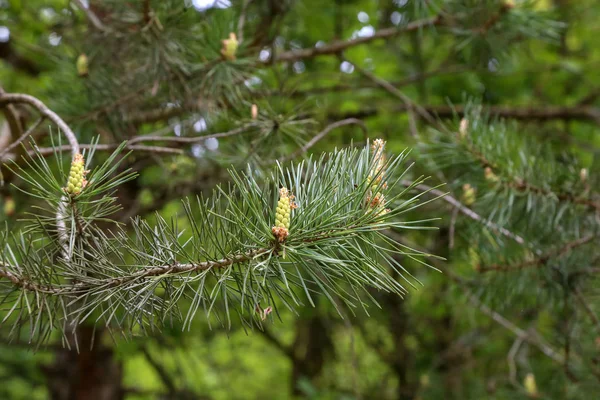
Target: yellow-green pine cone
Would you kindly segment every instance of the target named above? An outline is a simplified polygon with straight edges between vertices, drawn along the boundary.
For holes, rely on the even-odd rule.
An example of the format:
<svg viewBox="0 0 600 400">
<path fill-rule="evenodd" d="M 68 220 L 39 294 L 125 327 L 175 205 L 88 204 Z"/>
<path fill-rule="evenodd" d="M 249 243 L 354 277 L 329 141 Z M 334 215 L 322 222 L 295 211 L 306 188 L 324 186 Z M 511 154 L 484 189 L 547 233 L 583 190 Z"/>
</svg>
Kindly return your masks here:
<svg viewBox="0 0 600 400">
<path fill-rule="evenodd" d="M 80 54 L 77 59 L 76 64 L 77 71 L 79 76 L 84 77 L 88 75 L 89 71 L 89 66 L 88 57 L 84 54 Z"/>
<path fill-rule="evenodd" d="M 224 58 L 231 61 L 236 59 L 236 54 L 238 46 L 238 41 L 235 33 L 230 33 L 229 38 L 222 40 L 222 46 L 221 53 Z"/>
<path fill-rule="evenodd" d="M 68 180 L 66 188 L 65 187 L 66 192 L 72 195 L 76 195 L 80 193 L 84 186 L 85 179 L 84 162 L 84 157 L 80 154 L 76 154 L 72 162 L 71 166 Z"/>
<path fill-rule="evenodd" d="M 286 188 L 281 188 L 279 192 L 280 196 L 277 204 L 276 213 L 276 226 L 279 227 L 289 229 L 291 216 L 291 208 L 289 192 Z"/>
</svg>

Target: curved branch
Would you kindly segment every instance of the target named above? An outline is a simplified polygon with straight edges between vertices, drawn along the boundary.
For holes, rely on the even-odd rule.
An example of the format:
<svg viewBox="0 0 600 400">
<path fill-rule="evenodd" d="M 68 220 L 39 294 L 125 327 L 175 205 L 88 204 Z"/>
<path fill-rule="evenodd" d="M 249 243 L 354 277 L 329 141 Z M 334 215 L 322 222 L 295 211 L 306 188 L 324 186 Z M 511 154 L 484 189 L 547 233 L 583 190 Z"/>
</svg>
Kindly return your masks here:
<svg viewBox="0 0 600 400">
<path fill-rule="evenodd" d="M 282 160 L 284 162 L 291 160 L 305 153 L 319 141 L 325 137 L 329 133 L 333 130 L 340 127 L 347 125 L 358 125 L 362 129 L 366 136 L 367 130 L 366 126 L 363 121 L 355 118 L 349 118 L 347 119 L 341 120 L 333 123 L 329 125 L 316 135 L 308 142 L 301 148 Z"/>
<path fill-rule="evenodd" d="M 417 31 L 428 26 L 432 26 L 441 25 L 442 19 L 440 15 L 412 22 L 398 28 L 387 28 L 378 31 L 371 36 L 357 38 L 345 41 L 338 41 L 319 47 L 315 47 L 289 51 L 282 53 L 275 57 L 275 62 L 291 62 L 303 59 L 317 57 L 315 56 L 337 54 L 349 48 L 359 45 L 365 44 L 378 39 L 385 39 L 394 37 L 409 32 Z M 270 64 L 272 60 L 266 60 L 264 64 Z"/>
<path fill-rule="evenodd" d="M 459 201 L 453 197 L 441 191 L 424 184 L 419 184 L 415 188 L 424 192 L 429 192 L 436 196 L 441 197 L 442 199 L 455 207 L 463 214 L 474 220 L 483 224 L 490 229 L 500 234 L 513 240 L 520 245 L 525 245 L 526 243 L 524 238 L 484 218 L 471 209 L 465 206 Z M 402 181 L 401 184 L 407 187 L 413 186 L 413 182 L 407 181 Z"/>
<path fill-rule="evenodd" d="M 68 140 L 69 142 L 73 157 L 79 153 L 79 144 L 74 133 L 61 117 L 51 110 L 42 102 L 38 99 L 32 96 L 26 94 L 6 93 L 0 93 L 0 106 L 8 104 L 27 104 L 35 108 L 43 117 L 47 118 L 56 124 Z"/>
</svg>

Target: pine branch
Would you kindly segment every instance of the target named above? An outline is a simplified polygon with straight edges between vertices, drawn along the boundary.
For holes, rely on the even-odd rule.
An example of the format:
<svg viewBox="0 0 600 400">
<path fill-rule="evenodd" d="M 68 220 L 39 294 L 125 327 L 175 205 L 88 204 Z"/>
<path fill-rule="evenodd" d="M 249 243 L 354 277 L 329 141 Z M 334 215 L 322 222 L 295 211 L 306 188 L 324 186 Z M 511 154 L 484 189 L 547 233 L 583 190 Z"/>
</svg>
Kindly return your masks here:
<svg viewBox="0 0 600 400">
<path fill-rule="evenodd" d="M 521 270 L 527 268 L 537 268 L 545 266 L 552 259 L 563 257 L 573 250 L 590 242 L 598 237 L 594 235 L 588 235 L 568 243 L 557 249 L 548 252 L 535 259 L 517 264 L 509 265 L 501 265 L 479 266 L 477 270 L 483 273 L 491 271 L 501 271 L 505 272 L 510 271 Z"/>
<path fill-rule="evenodd" d="M 395 182 L 386 183 L 385 177 L 405 159 L 406 153 L 387 161 L 383 153 L 383 141 L 377 140 L 372 149 L 338 151 L 285 169 L 279 166 L 265 187 L 257 183 L 255 174 L 239 174 L 232 170 L 232 195 L 220 188 L 207 200 L 198 199 L 198 207 L 193 209 L 188 201 L 183 203 L 190 232 L 186 241 L 180 241 L 184 232 L 158 216 L 155 227 L 141 220 L 134 221 L 132 236 L 120 230 L 115 234 L 108 235 L 94 227 L 94 221 L 103 220 L 115 210 L 113 198 L 102 194 L 113 190 L 131 175 L 109 178 L 118 166 L 116 152 L 90 174 L 88 186 L 73 198 L 65 212 L 66 231 L 71 234 L 67 243 L 68 256 L 55 261 L 53 255 L 59 245 L 50 237 L 54 220 L 46 218 L 36 218 L 30 231 L 51 239 L 32 253 L 26 242 L 4 243 L 4 254 L 19 254 L 21 259 L 4 257 L 0 266 L 0 277 L 18 293 L 17 302 L 24 296 L 32 296 L 39 301 L 49 302 L 54 327 L 67 320 L 63 310 L 69 303 L 68 323 L 81 323 L 97 310 L 104 324 L 116 323 L 120 327 L 125 319 L 135 327 L 171 318 L 179 318 L 178 299 L 189 298 L 192 304 L 184 323 L 187 327 L 201 304 L 209 316 L 219 304 L 228 321 L 231 307 L 255 321 L 255 305 L 265 303 L 276 308 L 279 302 L 289 308 L 303 303 L 297 296 L 302 291 L 311 304 L 313 294 L 322 293 L 337 307 L 338 303 L 353 307 L 366 307 L 360 294 L 367 286 L 401 295 L 407 290 L 387 270 L 391 269 L 401 276 L 404 268 L 389 255 L 400 251 L 382 234 L 385 229 L 418 229 L 425 221 L 409 221 L 395 217 L 418 206 L 419 195 L 401 200 L 406 191 L 391 195 Z M 36 158 L 28 163 L 33 172 L 21 171 L 21 178 L 36 188 L 32 194 L 45 199 L 53 207 L 63 204 L 62 178 L 55 176 L 38 150 Z M 19 310 L 33 320 L 38 320 L 42 309 Z M 279 186 L 277 206 L 271 204 L 273 185 Z M 164 298 L 155 294 L 160 287 L 164 292 Z M 420 257 L 418 252 L 411 251 L 410 258 Z M 294 189 L 296 201 L 286 188 Z M 45 173 L 37 174 L 38 165 Z"/>
<path fill-rule="evenodd" d="M 593 200 L 564 191 L 553 191 L 532 184 L 519 177 L 510 177 L 507 182 L 506 178 L 500 180 L 502 184 L 519 192 L 523 193 L 527 193 L 531 192 L 537 195 L 551 198 L 555 198 L 563 202 L 569 202 L 574 204 L 583 205 L 591 209 L 600 211 L 600 203 Z M 499 175 L 503 173 L 498 166 L 488 159 L 478 150 L 471 144 L 467 144 L 466 148 L 481 165 L 482 169 L 486 169 L 494 175 Z"/>
<path fill-rule="evenodd" d="M 184 150 L 177 148 L 159 146 L 135 145 L 127 143 L 124 148 L 131 151 L 164 154 L 174 154 L 181 155 L 186 154 Z M 28 155 L 32 156 L 38 153 L 45 156 L 50 156 L 58 152 L 71 151 L 72 147 L 68 145 L 61 145 L 63 146 L 49 147 L 44 147 L 33 150 L 28 150 Z M 114 143 L 116 144 L 104 144 L 88 145 L 86 144 L 80 145 L 80 149 L 100 151 L 113 151 L 121 147 L 121 144 Z M 164 141 L 169 141 L 168 139 Z"/>
<path fill-rule="evenodd" d="M 412 22 L 411 22 L 400 28 L 388 28 L 382 29 L 376 32 L 371 36 L 361 37 L 345 41 L 337 41 L 324 46 L 301 49 L 284 52 L 276 56 L 275 62 L 292 62 L 304 59 L 311 58 L 323 55 L 333 55 L 338 54 L 349 48 L 360 45 L 369 43 L 375 40 L 392 38 L 400 35 L 406 33 L 417 31 L 426 27 L 441 25 L 443 20 L 441 16 L 436 16 Z M 270 64 L 273 61 L 265 61 L 266 64 Z"/>
<path fill-rule="evenodd" d="M 521 106 L 517 107 L 505 106 L 486 106 L 486 111 L 493 117 L 498 117 L 526 121 L 545 121 L 558 120 L 571 121 L 575 120 L 580 121 L 589 121 L 600 125 L 600 110 L 594 107 L 586 106 L 543 106 Z M 376 116 L 382 113 L 393 113 L 406 112 L 410 109 L 405 105 L 397 105 L 390 107 L 381 106 L 376 108 L 366 107 L 352 112 L 331 114 L 330 117 L 335 119 L 354 118 L 367 118 Z M 441 118 L 454 118 L 457 116 L 464 116 L 469 109 L 467 106 L 461 105 L 444 106 L 442 105 L 419 105 L 427 112 Z"/>
<path fill-rule="evenodd" d="M 292 160 L 305 153 L 312 147 L 322 139 L 329 133 L 333 130 L 343 126 L 350 125 L 358 125 L 362 130 L 366 137 L 367 134 L 367 128 L 361 120 L 351 118 L 339 121 L 330 124 L 321 131 L 315 135 L 303 146 L 282 160 L 282 162 L 286 162 Z"/>
<path fill-rule="evenodd" d="M 564 357 L 560 355 L 560 353 L 554 349 L 536 335 L 535 336 L 528 332 L 520 328 L 509 320 L 497 312 L 493 310 L 486 305 L 466 287 L 463 281 L 449 272 L 453 280 L 459 284 L 467 297 L 472 304 L 477 307 L 480 311 L 505 328 L 510 331 L 520 339 L 539 349 L 544 354 L 559 364 L 564 365 L 565 361 Z"/>
<path fill-rule="evenodd" d="M 463 214 L 472 219 L 483 224 L 488 228 L 495 232 L 497 232 L 521 245 L 525 245 L 526 243 L 525 239 L 509 230 L 490 221 L 481 216 L 471 209 L 462 204 L 460 201 L 444 192 L 421 183 L 417 185 L 410 181 L 402 181 L 401 184 L 407 187 L 414 187 L 423 192 L 427 192 L 439 197 L 453 206 Z"/>
</svg>

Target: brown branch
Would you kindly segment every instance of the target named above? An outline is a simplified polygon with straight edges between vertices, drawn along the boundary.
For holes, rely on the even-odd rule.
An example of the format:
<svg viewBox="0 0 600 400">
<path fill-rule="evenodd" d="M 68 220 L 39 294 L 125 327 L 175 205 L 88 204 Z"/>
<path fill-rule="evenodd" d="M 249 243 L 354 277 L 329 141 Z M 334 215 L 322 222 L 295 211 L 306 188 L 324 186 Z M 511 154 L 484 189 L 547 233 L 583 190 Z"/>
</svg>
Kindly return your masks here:
<svg viewBox="0 0 600 400">
<path fill-rule="evenodd" d="M 341 83 L 334 85 L 310 88 L 297 90 L 290 93 L 284 93 L 287 96 L 303 98 L 307 96 L 358 90 L 367 89 L 381 89 L 381 86 L 376 83 L 371 81 L 359 82 L 355 84 Z M 442 68 L 428 72 L 420 73 L 411 75 L 407 78 L 395 81 L 389 83 L 396 88 L 407 86 L 434 77 L 442 75 L 468 72 L 472 69 L 465 67 L 458 66 L 454 67 Z M 281 90 L 266 90 L 268 91 L 257 92 L 256 96 L 274 96 L 282 94 Z"/>
<path fill-rule="evenodd" d="M 102 32 L 108 32 L 110 31 L 102 22 L 93 11 L 82 2 L 82 0 L 72 0 L 77 6 L 86 16 L 89 22 L 97 29 Z"/>
<path fill-rule="evenodd" d="M 568 243 L 561 247 L 544 254 L 535 259 L 512 265 L 498 265 L 498 264 L 487 266 L 481 266 L 477 269 L 481 272 L 498 271 L 510 271 L 519 270 L 532 267 L 541 267 L 547 264 L 548 261 L 553 258 L 559 258 L 566 255 L 572 250 L 580 246 L 587 244 L 597 237 L 593 235 L 589 235 Z"/>
<path fill-rule="evenodd" d="M 600 124 L 600 111 L 598 108 L 586 106 L 547 106 L 533 107 L 517 106 L 513 107 L 509 106 L 487 106 L 485 109 L 490 116 L 527 121 L 540 121 L 561 120 L 570 121 L 574 120 L 585 121 L 589 121 Z M 336 114 L 330 117 L 338 119 L 348 118 L 352 117 L 357 118 L 363 118 L 374 117 L 381 113 L 392 113 L 407 112 L 409 108 L 405 104 L 388 107 L 379 107 L 367 108 L 354 112 Z M 428 112 L 440 118 L 452 118 L 465 115 L 466 108 L 462 105 L 444 106 L 446 105 L 422 105 L 421 107 Z"/>
<path fill-rule="evenodd" d="M 151 16 L 150 15 L 151 11 L 150 4 L 150 0 L 144 0 L 143 5 L 143 19 L 145 24 L 149 24 L 151 20 Z"/>
<path fill-rule="evenodd" d="M 423 184 L 419 184 L 415 188 L 423 192 L 427 192 L 442 198 L 445 201 L 449 203 L 457 209 L 463 214 L 472 219 L 483 224 L 490 229 L 513 240 L 520 245 L 525 245 L 526 243 L 522 237 L 484 218 L 471 209 L 462 204 L 461 202 L 448 194 L 439 190 Z M 409 181 L 401 181 L 402 185 L 409 187 L 413 185 L 413 182 Z"/>
<path fill-rule="evenodd" d="M 257 331 L 262 334 L 265 339 L 275 346 L 279 350 L 292 361 L 296 359 L 293 349 L 289 346 L 285 344 L 270 331 L 266 327 L 262 327 L 264 328 Z"/>
<path fill-rule="evenodd" d="M 0 107 L 9 104 L 27 104 L 37 109 L 42 116 L 52 121 L 61 131 L 67 138 L 69 142 L 73 157 L 79 153 L 79 144 L 75 135 L 68 125 L 56 113 L 51 110 L 42 102 L 38 99 L 32 96 L 24 94 L 0 93 Z"/>
<path fill-rule="evenodd" d="M 227 137 L 237 135 L 242 133 L 252 126 L 252 124 L 248 124 L 238 128 L 233 129 L 229 131 L 211 134 L 202 136 L 190 137 L 169 137 L 157 135 L 142 135 L 131 138 L 128 142 L 128 144 L 132 144 L 140 142 L 153 141 L 160 141 L 180 143 L 196 143 L 204 141 L 208 139 L 215 139 Z"/>
<path fill-rule="evenodd" d="M 139 145 L 131 145 L 127 144 L 124 149 L 128 150 L 151 153 L 168 154 L 176 154 L 180 155 L 185 154 L 184 150 L 175 148 L 155 146 Z M 61 152 L 70 150 L 72 148 L 66 144 L 62 146 L 38 148 L 37 150 L 40 154 L 46 156 L 54 154 L 55 151 Z M 107 144 L 89 145 L 86 144 L 80 145 L 80 149 L 89 149 L 94 148 L 98 151 L 111 151 L 118 148 L 120 144 Z M 27 154 L 31 155 L 35 155 L 36 151 L 30 149 Z"/>
<path fill-rule="evenodd" d="M 155 142 L 159 141 L 176 143 L 181 144 L 190 144 L 202 142 L 212 138 L 222 138 L 241 134 L 253 125 L 249 124 L 229 131 L 194 137 L 182 137 L 160 136 L 159 134 L 149 135 L 142 135 L 136 136 L 130 139 L 125 147 L 127 150 L 151 153 L 168 154 L 185 154 L 185 150 L 169 147 L 141 145 L 135 144 L 142 142 Z M 114 143 L 112 144 L 84 145 L 80 145 L 80 149 L 89 149 L 94 148 L 99 151 L 109 151 L 114 150 L 120 146 Z M 51 147 L 38 148 L 37 151 L 42 155 L 50 155 L 57 151 L 66 151 L 71 148 L 68 146 L 58 146 L 50 148 Z M 29 149 L 28 154 L 33 155 L 37 152 Z M 0 152 L 0 160 L 2 154 Z"/>
<path fill-rule="evenodd" d="M 6 104 L 2 109 L 4 115 L 9 127 L 10 131 L 12 137 L 20 137 L 23 133 L 23 129 L 22 122 L 19 117 L 17 111 L 12 104 Z M 0 94 L 4 93 L 0 88 Z"/>
<path fill-rule="evenodd" d="M 475 30 L 482 35 L 485 35 L 508 11 L 515 6 L 510 5 L 507 3 L 503 3 L 498 11 L 491 16 L 480 28 Z"/>
<path fill-rule="evenodd" d="M 177 388 L 173 380 L 162 364 L 155 360 L 151 354 L 147 346 L 143 345 L 141 348 L 141 351 L 148 363 L 152 366 L 159 376 L 160 380 L 162 381 L 166 388 L 168 392 L 172 395 L 177 393 Z"/>
<path fill-rule="evenodd" d="M 523 193 L 532 192 L 539 196 L 554 197 L 560 201 L 583 205 L 591 209 L 600 210 L 600 203 L 593 200 L 582 197 L 569 192 L 556 192 L 533 185 L 525 181 L 518 177 L 512 177 L 512 182 L 508 182 L 502 181 L 502 184 L 519 192 Z M 480 151 L 470 144 L 468 144 L 467 147 L 468 151 L 476 158 L 483 168 L 487 169 L 489 168 L 492 173 L 498 173 L 498 167 L 484 156 Z"/>
<path fill-rule="evenodd" d="M 600 202 L 597 202 L 591 199 L 580 197 L 568 192 L 555 192 L 542 188 L 535 186 L 523 181 L 518 181 L 520 182 L 510 183 L 508 186 L 518 191 L 523 192 L 532 192 L 538 195 L 551 197 L 555 196 L 558 200 L 586 206 L 586 207 L 600 211 Z"/>
<path fill-rule="evenodd" d="M 335 122 L 329 125 L 320 132 L 316 134 L 313 138 L 302 147 L 283 159 L 282 162 L 286 162 L 295 158 L 305 153 L 319 141 L 325 137 L 329 133 L 333 130 L 342 126 L 349 125 L 358 125 L 363 131 L 367 135 L 367 129 L 365 125 L 361 120 L 353 118 L 349 118 L 347 119 Z"/>
<path fill-rule="evenodd" d="M 26 131 L 8 146 L 0 152 L 0 162 L 4 156 L 20 144 L 36 130 L 43 121 L 44 117 L 42 116 Z M 69 150 L 71 149 L 69 146 Z"/>
<path fill-rule="evenodd" d="M 502 326 L 513 333 L 520 339 L 538 348 L 544 354 L 556 362 L 562 365 L 565 364 L 565 360 L 563 356 L 539 338 L 522 329 L 500 314 L 481 302 L 478 297 L 471 292 L 466 286 L 462 279 L 454 275 L 451 271 L 446 271 L 450 276 L 464 291 L 469 301 L 483 313 Z"/>
<path fill-rule="evenodd" d="M 112 288 L 126 285 L 139 280 L 151 277 L 203 271 L 228 267 L 232 265 L 248 261 L 255 258 L 263 256 L 273 251 L 272 249 L 262 248 L 214 261 L 207 261 L 196 263 L 177 264 L 145 268 L 129 275 L 117 278 L 109 278 L 105 279 L 66 285 L 39 284 L 22 277 L 16 275 L 8 269 L 7 265 L 0 265 L 0 278 L 4 278 L 10 280 L 15 286 L 20 287 L 26 290 L 54 295 L 78 295 L 89 291 L 94 288 L 101 289 Z"/>
<path fill-rule="evenodd" d="M 284 52 L 276 56 L 275 62 L 291 62 L 323 55 L 333 55 L 338 54 L 347 49 L 355 46 L 365 44 L 380 39 L 386 39 L 398 36 L 405 33 L 416 31 L 428 26 L 432 26 L 441 25 L 443 19 L 439 16 L 429 18 L 412 22 L 400 28 L 387 28 L 378 31 L 371 36 L 352 39 L 345 41 L 336 41 L 324 46 L 301 49 Z M 269 60 L 264 63 L 270 65 L 272 61 Z"/>
<path fill-rule="evenodd" d="M 433 126 L 439 128 L 439 124 L 426 109 L 415 103 L 406 95 L 389 82 L 354 64 L 358 72 L 394 96 L 401 100 L 404 104 L 409 115 L 409 120 L 411 121 L 411 128 L 416 136 L 416 128 L 412 126 L 412 123 L 414 119 L 414 115 L 413 111 L 415 111 L 424 119 Z"/>
<path fill-rule="evenodd" d="M 589 304 L 584 297 L 579 288 L 576 288 L 574 291 L 575 294 L 577 299 L 581 304 L 585 311 L 588 315 L 594 324 L 597 330 L 600 331 L 600 320 Z"/>
</svg>

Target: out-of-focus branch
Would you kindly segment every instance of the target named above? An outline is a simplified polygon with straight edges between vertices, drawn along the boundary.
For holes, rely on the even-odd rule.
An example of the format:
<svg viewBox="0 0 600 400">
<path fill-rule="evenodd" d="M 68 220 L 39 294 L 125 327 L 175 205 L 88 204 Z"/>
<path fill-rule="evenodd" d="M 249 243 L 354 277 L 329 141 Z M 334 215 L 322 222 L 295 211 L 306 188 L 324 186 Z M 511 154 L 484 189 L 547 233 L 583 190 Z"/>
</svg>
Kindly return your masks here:
<svg viewBox="0 0 600 400">
<path fill-rule="evenodd" d="M 334 85 L 310 88 L 308 89 L 300 89 L 290 93 L 285 93 L 293 98 L 298 97 L 303 98 L 310 95 L 314 95 L 352 91 L 367 89 L 380 89 L 382 85 L 378 85 L 375 81 L 366 81 L 353 84 L 347 83 L 341 83 Z M 427 72 L 414 74 L 404 79 L 394 81 L 389 83 L 396 88 L 407 86 L 434 77 L 444 75 L 457 74 L 472 71 L 472 69 L 464 66 L 452 66 L 454 67 L 441 68 Z M 281 94 L 281 91 L 276 90 L 266 91 L 267 92 L 255 93 L 259 96 L 272 96 Z"/>
<path fill-rule="evenodd" d="M 190 144 L 199 143 L 211 139 L 217 139 L 236 135 L 244 133 L 252 125 L 250 124 L 224 132 L 216 133 L 202 136 L 188 137 L 182 137 L 162 136 L 157 134 L 151 135 L 142 135 L 136 136 L 130 139 L 125 147 L 127 150 L 151 153 L 168 154 L 186 154 L 183 149 L 172 147 L 141 145 L 135 143 L 148 142 L 168 142 L 178 144 Z M 99 144 L 94 146 L 90 145 L 80 145 L 80 149 L 89 149 L 93 147 L 98 151 L 108 151 L 115 150 L 120 144 L 114 143 L 112 144 Z M 52 148 L 48 147 L 36 149 L 42 155 L 50 155 L 57 151 L 66 151 L 71 148 L 68 146 L 57 146 Z M 31 150 L 27 153 L 33 155 L 35 151 Z"/>
<path fill-rule="evenodd" d="M 128 141 L 128 144 L 132 144 L 140 142 L 155 141 L 161 141 L 179 143 L 188 144 L 192 143 L 196 143 L 204 141 L 208 139 L 215 139 L 227 137 L 237 135 L 242 133 L 252 126 L 251 124 L 223 132 L 201 136 L 187 137 L 174 137 L 170 136 L 150 135 L 142 135 L 134 137 Z"/>
<path fill-rule="evenodd" d="M 549 260 L 553 258 L 558 258 L 567 254 L 573 249 L 588 243 L 598 237 L 593 235 L 589 235 L 571 242 L 570 242 L 559 248 L 542 255 L 535 259 L 512 265 L 499 265 L 481 266 L 477 269 L 481 272 L 498 271 L 512 271 L 535 267 L 540 267 L 546 265 Z"/>
<path fill-rule="evenodd" d="M 500 314 L 481 302 L 478 297 L 471 292 L 466 286 L 462 279 L 455 275 L 450 271 L 446 271 L 455 282 L 462 288 L 470 303 L 477 307 L 480 311 L 508 330 L 510 331 L 522 340 L 539 349 L 544 354 L 556 362 L 562 365 L 565 363 L 564 357 L 544 341 L 536 333 L 535 335 L 520 328 L 515 324 Z"/>
<path fill-rule="evenodd" d="M 319 47 L 315 47 L 289 51 L 282 53 L 275 57 L 275 62 L 291 62 L 323 55 L 331 55 L 338 54 L 347 49 L 359 45 L 365 44 L 375 40 L 391 38 L 409 32 L 417 31 L 428 26 L 432 26 L 441 25 L 442 21 L 441 15 L 412 22 L 402 27 L 396 28 L 388 28 L 377 31 L 373 35 L 366 37 L 360 37 L 344 41 L 338 41 Z M 270 64 L 270 60 L 264 62 Z"/>
<path fill-rule="evenodd" d="M 93 26 L 100 31 L 104 32 L 108 32 L 110 31 L 90 8 L 90 7 L 85 5 L 82 0 L 72 0 L 77 6 L 86 16 L 86 17 Z"/>
<path fill-rule="evenodd" d="M 24 94 L 6 93 L 0 93 L 0 107 L 9 104 L 27 104 L 35 108 L 44 117 L 52 121 L 58 127 L 68 140 L 69 142 L 73 157 L 79 153 L 79 144 L 74 133 L 61 117 L 51 110 L 42 102 L 38 99 L 32 96 Z"/>
<path fill-rule="evenodd" d="M 0 160 L 2 160 L 5 155 L 11 151 L 20 144 L 36 130 L 44 120 L 45 118 L 42 116 L 22 134 L 8 146 L 0 152 Z M 70 150 L 70 145 L 69 148 Z"/>
<path fill-rule="evenodd" d="M 253 0 L 244 0 L 241 12 L 238 21 L 238 33 L 237 37 L 239 42 L 243 42 L 244 36 L 244 30 L 246 18 L 246 15 L 248 7 L 252 1 Z"/>
<path fill-rule="evenodd" d="M 600 320 L 585 298 L 578 287 L 574 291 L 576 297 L 588 315 L 598 331 L 600 331 Z"/>
<path fill-rule="evenodd" d="M 186 152 L 182 149 L 167 147 L 141 145 L 126 145 L 125 149 L 133 151 L 164 154 L 176 154 L 181 155 Z M 37 151 L 42 155 L 46 156 L 51 155 L 56 151 L 60 152 L 69 150 L 72 148 L 66 144 L 62 146 L 38 148 Z M 89 149 L 93 148 L 98 151 L 111 151 L 118 148 L 120 144 L 99 144 L 97 145 L 80 145 L 80 149 Z M 28 155 L 33 155 L 36 153 L 32 150 L 28 150 Z"/>
<path fill-rule="evenodd" d="M 600 109 L 594 107 L 584 106 L 531 106 L 527 107 L 497 106 L 486 106 L 485 110 L 491 116 L 527 121 L 538 121 L 561 120 L 570 121 L 575 120 L 584 121 L 588 121 L 600 124 Z M 333 118 L 340 119 L 353 117 L 356 118 L 363 118 L 374 117 L 381 113 L 390 113 L 407 112 L 408 108 L 405 104 L 388 107 L 385 106 L 364 108 L 359 111 L 329 115 Z M 464 116 L 466 109 L 463 105 L 455 105 L 451 106 L 439 105 L 420 105 L 424 110 L 440 118 L 450 118 Z"/>
<path fill-rule="evenodd" d="M 525 245 L 526 243 L 524 238 L 492 222 L 487 220 L 469 208 L 465 206 L 459 201 L 453 197 L 437 189 L 431 187 L 424 184 L 416 185 L 416 189 L 424 192 L 428 192 L 436 196 L 440 197 L 444 200 L 449 203 L 457 209 L 463 214 L 472 219 L 483 224 L 490 229 L 500 234 L 513 240 L 520 245 Z M 414 184 L 413 182 L 407 181 L 402 181 L 401 184 L 408 187 Z"/>
<path fill-rule="evenodd" d="M 329 125 L 320 132 L 315 135 L 312 139 L 299 149 L 290 155 L 284 158 L 281 162 L 285 162 L 293 159 L 305 153 L 319 141 L 325 137 L 329 133 L 333 130 L 340 127 L 348 125 L 358 125 L 366 135 L 367 133 L 367 129 L 365 125 L 361 120 L 353 118 L 349 118 L 347 119 L 335 122 Z"/>
</svg>

